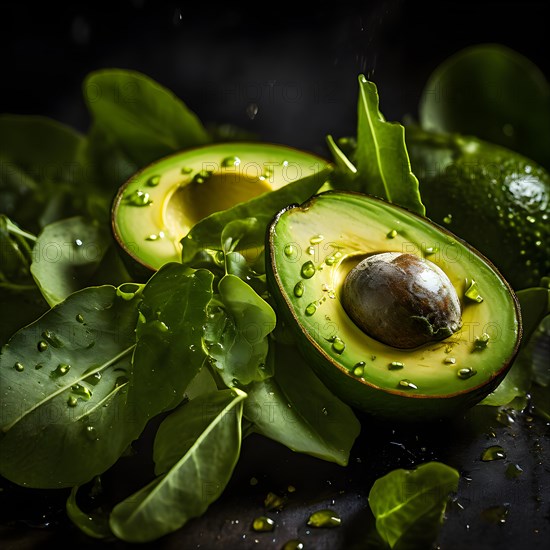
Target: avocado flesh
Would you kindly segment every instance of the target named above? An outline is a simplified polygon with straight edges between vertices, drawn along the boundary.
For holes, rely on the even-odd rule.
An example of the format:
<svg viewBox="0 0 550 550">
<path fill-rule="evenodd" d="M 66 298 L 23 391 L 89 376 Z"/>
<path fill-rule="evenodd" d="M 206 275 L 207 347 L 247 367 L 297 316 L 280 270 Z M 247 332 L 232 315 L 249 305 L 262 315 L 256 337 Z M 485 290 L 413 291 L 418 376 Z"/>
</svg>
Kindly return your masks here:
<svg viewBox="0 0 550 550">
<path fill-rule="evenodd" d="M 267 241 L 268 261 L 268 279 L 271 290 L 287 323 L 292 328 L 302 350 L 322 380 L 344 401 L 368 412 L 387 417 L 423 419 L 447 415 L 474 404 L 495 388 L 504 375 L 517 351 L 521 334 L 521 322 L 517 301 L 508 284 L 485 258 L 455 236 L 427 220 L 386 202 L 366 195 L 348 192 L 327 192 L 314 197 L 303 205 L 290 207 L 279 214 L 269 228 Z M 428 258 L 447 274 L 458 294 L 462 308 L 462 328 L 445 340 L 405 350 L 386 345 L 365 334 L 344 311 L 340 293 L 349 270 L 369 255 L 384 252 L 405 252 Z M 471 280 L 475 281 L 483 301 L 479 303 L 464 297 Z M 485 332 L 490 336 L 487 346 L 477 341 Z M 354 374 L 357 365 L 363 366 L 363 375 Z"/>
<path fill-rule="evenodd" d="M 150 274 L 169 261 L 181 261 L 181 240 L 198 221 L 211 214 L 285 185 L 300 178 L 313 174 L 327 162 L 313 154 L 281 145 L 249 142 L 230 142 L 189 149 L 154 162 L 140 171 L 121 187 L 113 203 L 112 214 L 112 224 L 113 232 L 131 272 L 143 275 Z"/>
<path fill-rule="evenodd" d="M 543 168 L 524 156 L 499 146 L 468 136 L 427 132 L 416 127 L 406 127 L 406 141 L 412 168 L 420 183 L 420 191 L 429 217 L 461 237 L 490 259 L 498 268 L 515 290 L 537 286 L 541 278 L 550 272 L 550 224 L 548 220 L 550 201 L 550 174 Z"/>
</svg>

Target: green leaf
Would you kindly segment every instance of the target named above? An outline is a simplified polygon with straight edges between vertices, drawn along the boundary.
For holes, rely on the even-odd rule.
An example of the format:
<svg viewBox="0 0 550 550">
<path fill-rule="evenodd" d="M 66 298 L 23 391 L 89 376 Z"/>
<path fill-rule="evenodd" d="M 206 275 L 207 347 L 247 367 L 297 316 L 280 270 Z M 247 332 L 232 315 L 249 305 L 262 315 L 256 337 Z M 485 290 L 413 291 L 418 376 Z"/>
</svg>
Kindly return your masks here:
<svg viewBox="0 0 550 550">
<path fill-rule="evenodd" d="M 232 221 L 247 218 L 255 218 L 269 220 L 280 210 L 291 204 L 300 204 L 316 193 L 328 178 L 332 168 L 327 167 L 314 174 L 292 182 L 276 190 L 268 192 L 249 200 L 238 204 L 228 209 L 214 213 L 203 219 L 193 227 L 186 237 L 182 238 L 183 252 L 182 258 L 184 264 L 192 265 L 196 255 L 205 249 L 220 250 L 221 236 L 225 226 Z"/>
<path fill-rule="evenodd" d="M 421 215 L 425 215 L 425 209 L 421 201 L 418 186 L 418 181 L 412 172 L 405 142 L 405 135 L 403 126 L 397 123 L 387 122 L 379 109 L 379 99 L 376 85 L 360 74 L 359 79 L 359 91 L 357 137 L 357 146 L 355 158 L 355 162 L 362 191 L 381 198 L 406 208 Z"/>
<path fill-rule="evenodd" d="M 197 374 L 206 358 L 202 345 L 203 328 L 207 320 L 207 307 L 212 297 L 213 274 L 206 270 L 192 271 L 178 263 L 168 263 L 155 273 L 144 288 L 140 308 L 140 321 L 137 327 L 137 344 L 134 359 L 134 375 L 130 390 L 132 397 L 139 405 L 141 413 L 149 417 L 178 404 L 183 398 L 186 387 Z M 152 384 L 155 389 L 151 391 Z"/>
<path fill-rule="evenodd" d="M 86 103 L 96 125 L 111 138 L 130 160 L 140 167 L 169 154 L 185 148 L 201 145 L 209 141 L 209 135 L 195 114 L 188 109 L 172 92 L 145 75 L 138 72 L 119 69 L 107 69 L 94 72 L 87 76 L 83 84 L 83 91 Z"/>
<path fill-rule="evenodd" d="M 222 493 L 230 478 L 240 454 L 242 406 L 247 394 L 237 389 L 219 391 L 198 397 L 174 411 L 160 426 L 155 440 L 154 451 L 156 470 L 164 473 L 149 484 L 116 506 L 111 514 L 110 527 L 117 537 L 129 542 L 149 542 L 180 528 L 192 518 L 201 516 L 206 510 Z"/>
<path fill-rule="evenodd" d="M 30 487 L 44 488 L 71 487 L 88 481 L 111 466 L 132 441 L 141 433 L 145 422 L 139 415 L 139 408 L 134 409 L 128 401 L 127 388 L 131 373 L 131 359 L 135 344 L 135 331 L 139 299 L 121 294 L 121 290 L 111 286 L 86 288 L 73 294 L 30 325 L 18 331 L 1 350 L 0 357 L 0 385 L 2 389 L 0 408 L 0 474 L 13 482 Z"/>
<path fill-rule="evenodd" d="M 30 240 L 32 242 L 35 237 L 19 229 L 7 216 L 0 214 L 0 290 L 18 291 L 34 290 L 34 285 L 30 274 L 31 252 L 31 245 L 26 241 Z"/>
<path fill-rule="evenodd" d="M 378 532 L 391 548 L 400 547 L 429 548 L 435 541 L 450 494 L 458 489 L 459 473 L 454 468 L 438 462 L 428 462 L 412 470 L 396 469 L 375 481 L 369 493 L 369 505 L 376 519 L 376 527 Z"/>
<path fill-rule="evenodd" d="M 550 154 L 548 146 L 550 139 L 550 84 L 539 67 L 518 52 L 500 44 L 479 44 L 461 50 L 448 58 L 435 69 L 426 82 L 419 105 L 420 124 L 424 129 L 450 133 L 457 133 L 474 136 L 519 152 L 550 169 Z"/>
<path fill-rule="evenodd" d="M 46 301 L 52 306 L 62 301 L 72 293 L 89 285 L 112 241 L 108 232 L 97 224 L 81 217 L 72 217 L 47 225 L 39 235 L 33 249 L 33 258 L 31 268 L 31 272 Z"/>
<path fill-rule="evenodd" d="M 211 309 L 211 315 L 205 337 L 205 342 L 209 355 L 226 386 L 231 387 L 238 383 L 245 386 L 254 381 L 262 380 L 272 375 L 268 367 L 267 357 L 269 345 L 268 336 L 276 326 L 276 316 L 271 306 L 258 295 L 250 286 L 235 275 L 228 274 L 223 277 L 218 285 L 219 299 Z"/>
<path fill-rule="evenodd" d="M 77 502 L 77 493 L 80 486 L 76 486 L 71 489 L 70 494 L 66 502 L 66 509 L 67 515 L 74 525 L 80 529 L 85 534 L 90 537 L 97 539 L 104 539 L 112 537 L 112 533 L 109 526 L 108 515 L 95 512 L 93 513 L 85 513 L 79 506 Z"/>
<path fill-rule="evenodd" d="M 82 174 L 81 167 L 76 161 L 84 141 L 83 137 L 76 131 L 58 122 L 38 116 L 0 115 L 0 194 L 2 198 L 0 212 L 8 215 L 19 224 L 35 232 L 47 223 L 65 216 L 67 212 L 74 210 L 74 205 L 66 198 L 70 195 L 81 194 L 82 188 L 77 189 L 72 186 Z"/>
<path fill-rule="evenodd" d="M 272 342 L 275 355 L 275 376 L 248 387 L 249 396 L 245 404 L 245 417 L 253 422 L 255 431 L 288 447 L 292 450 L 310 455 L 345 466 L 348 462 L 350 450 L 360 431 L 360 425 L 351 408 L 342 402 L 328 390 L 302 358 L 296 347 Z"/>
</svg>

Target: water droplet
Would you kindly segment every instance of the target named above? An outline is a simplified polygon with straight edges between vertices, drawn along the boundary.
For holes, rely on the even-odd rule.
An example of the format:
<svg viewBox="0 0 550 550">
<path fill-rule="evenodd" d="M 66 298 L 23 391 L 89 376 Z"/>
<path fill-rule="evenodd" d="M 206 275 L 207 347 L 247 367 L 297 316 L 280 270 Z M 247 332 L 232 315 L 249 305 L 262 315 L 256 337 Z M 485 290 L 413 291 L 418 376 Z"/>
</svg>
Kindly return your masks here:
<svg viewBox="0 0 550 550">
<path fill-rule="evenodd" d="M 226 168 L 230 167 L 239 166 L 241 162 L 240 158 L 237 156 L 231 156 L 223 159 L 221 163 L 221 166 Z"/>
<path fill-rule="evenodd" d="M 443 218 L 443 222 L 446 224 L 451 224 L 452 220 L 452 214 L 448 214 Z"/>
<path fill-rule="evenodd" d="M 41 352 L 42 352 L 48 349 L 48 345 L 44 340 L 43 342 L 42 340 L 38 342 L 37 347 L 38 351 Z"/>
<path fill-rule="evenodd" d="M 310 302 L 305 309 L 305 313 L 307 316 L 311 316 L 314 315 L 317 309 L 317 302 Z"/>
<path fill-rule="evenodd" d="M 332 342 L 332 348 L 334 352 L 338 354 L 342 354 L 344 351 L 346 346 L 342 339 L 338 337 L 334 337 L 333 341 Z"/>
<path fill-rule="evenodd" d="M 418 387 L 408 379 L 404 379 L 399 381 L 399 387 L 407 389 L 418 389 Z"/>
<path fill-rule="evenodd" d="M 49 330 L 44 330 L 41 336 L 44 340 L 45 341 L 49 344 L 56 348 L 60 348 L 63 347 L 63 343 L 54 333 Z"/>
<path fill-rule="evenodd" d="M 255 103 L 251 103 L 247 106 L 246 110 L 246 114 L 251 120 L 255 120 L 254 119 L 258 113 L 259 109 L 258 105 Z"/>
<path fill-rule="evenodd" d="M 98 384 L 102 377 L 102 376 L 101 372 L 97 372 L 85 378 L 84 381 L 94 386 Z"/>
<path fill-rule="evenodd" d="M 393 229 L 389 231 L 386 236 L 389 239 L 394 239 L 397 235 L 398 233 L 396 229 Z"/>
<path fill-rule="evenodd" d="M 153 202 L 150 197 L 149 193 L 137 190 L 130 194 L 125 197 L 125 202 L 133 206 L 141 207 L 150 205 Z"/>
<path fill-rule="evenodd" d="M 320 243 L 324 240 L 324 236 L 320 234 L 319 234 L 310 238 L 310 243 L 311 245 L 315 245 Z"/>
<path fill-rule="evenodd" d="M 363 376 L 364 372 L 364 368 L 366 364 L 364 361 L 359 361 L 361 362 L 356 363 L 353 368 L 352 371 L 355 376 L 359 377 Z"/>
<path fill-rule="evenodd" d="M 259 516 L 253 520 L 252 525 L 252 529 L 257 532 L 268 532 L 273 531 L 275 524 L 274 520 L 266 516 Z"/>
<path fill-rule="evenodd" d="M 482 452 L 481 456 L 481 460 L 486 462 L 489 461 L 504 459 L 506 458 L 506 454 L 503 448 L 499 445 L 494 445 L 487 448 Z"/>
<path fill-rule="evenodd" d="M 506 469 L 505 474 L 508 479 L 515 479 L 519 477 L 523 472 L 523 470 L 518 464 L 514 464 L 512 463 L 508 465 Z"/>
<path fill-rule="evenodd" d="M 266 496 L 264 500 L 264 507 L 269 511 L 282 510 L 288 500 L 282 496 L 270 491 Z"/>
<path fill-rule="evenodd" d="M 513 410 L 506 409 L 502 408 L 497 412 L 496 419 L 501 425 L 510 426 L 515 423 L 515 420 Z"/>
<path fill-rule="evenodd" d="M 422 249 L 424 256 L 428 256 L 436 254 L 439 250 L 438 247 L 434 246 L 428 246 L 422 245 Z"/>
<path fill-rule="evenodd" d="M 213 172 L 208 170 L 203 169 L 199 171 L 194 175 L 192 179 L 192 183 L 198 184 L 202 184 L 206 182 L 209 179 Z"/>
<path fill-rule="evenodd" d="M 459 378 L 464 379 L 468 379 L 475 375 L 478 372 L 473 369 L 469 367 L 465 367 L 458 370 L 457 375 Z"/>
<path fill-rule="evenodd" d="M 334 255 L 330 255 L 325 258 L 325 263 L 330 266 L 334 265 L 337 261 L 337 259 Z"/>
<path fill-rule="evenodd" d="M 78 238 L 74 240 L 74 245 L 77 247 L 81 247 L 83 245 L 83 241 L 80 239 Z"/>
<path fill-rule="evenodd" d="M 24 370 L 24 365 L 20 362 L 16 362 L 14 365 L 14 369 L 18 372 L 23 372 Z"/>
<path fill-rule="evenodd" d="M 398 370 L 404 368 L 404 366 L 405 366 L 403 362 L 396 361 L 392 361 L 394 362 L 389 363 L 388 368 L 390 370 Z"/>
<path fill-rule="evenodd" d="M 147 181 L 147 185 L 151 187 L 155 187 L 159 185 L 161 177 L 160 175 L 153 175 L 155 176 L 151 176 Z"/>
<path fill-rule="evenodd" d="M 309 246 L 306 250 L 307 254 L 310 255 L 314 255 L 315 253 L 315 247 L 313 246 Z"/>
<path fill-rule="evenodd" d="M 290 539 L 283 545 L 282 550 L 302 550 L 305 548 L 304 545 L 300 540 L 296 539 Z"/>
<path fill-rule="evenodd" d="M 84 323 L 84 318 L 82 314 L 77 314 L 75 318 L 77 322 L 82 323 Z"/>
<path fill-rule="evenodd" d="M 181 8 L 176 8 L 173 13 L 172 20 L 173 25 L 177 27 L 181 25 L 183 21 L 183 16 Z"/>
<path fill-rule="evenodd" d="M 503 505 L 497 505 L 489 507 L 485 509 L 481 513 L 481 517 L 485 520 L 495 524 L 505 524 L 509 510 L 509 504 L 505 504 Z"/>
<path fill-rule="evenodd" d="M 74 396 L 70 396 L 67 400 L 67 405 L 71 407 L 76 407 L 78 403 L 78 399 Z"/>
<path fill-rule="evenodd" d="M 75 394 L 85 400 L 90 400 L 92 396 L 92 392 L 85 386 L 81 384 L 78 383 L 71 386 L 71 392 Z"/>
<path fill-rule="evenodd" d="M 301 276 L 306 279 L 312 278 L 315 273 L 315 267 L 312 261 L 307 261 L 302 265 L 301 272 Z"/>
<path fill-rule="evenodd" d="M 479 293 L 478 287 L 476 281 L 472 279 L 471 281 L 466 280 L 466 285 L 467 287 L 464 293 L 465 298 L 473 302 L 479 303 L 483 302 L 483 297 Z"/>
<path fill-rule="evenodd" d="M 292 256 L 295 254 L 296 250 L 296 248 L 291 244 L 287 244 L 284 248 L 284 254 L 288 257 Z"/>
<path fill-rule="evenodd" d="M 303 296 L 305 287 L 303 281 L 298 281 L 294 287 L 294 295 L 299 298 Z"/>
<path fill-rule="evenodd" d="M 43 368 L 43 364 L 36 364 L 35 366 L 35 370 L 39 370 Z"/>
<path fill-rule="evenodd" d="M 314 527 L 323 528 L 330 528 L 337 527 L 341 525 L 341 519 L 339 515 L 334 511 L 330 509 L 324 509 L 315 512 L 309 516 L 307 524 Z"/>
<path fill-rule="evenodd" d="M 158 240 L 158 235 L 156 234 L 151 234 L 146 237 L 147 242 L 148 241 L 154 241 Z"/>
<path fill-rule="evenodd" d="M 480 336 L 476 336 L 474 343 L 474 348 L 478 350 L 482 350 L 486 348 L 488 344 L 490 337 L 488 333 L 484 333 Z"/>
<path fill-rule="evenodd" d="M 91 441 L 95 441 L 99 440 L 98 433 L 96 428 L 92 426 L 86 426 L 85 431 L 86 437 Z"/>
<path fill-rule="evenodd" d="M 50 376 L 55 378 L 66 375 L 69 371 L 71 368 L 71 364 L 59 363 L 55 370 L 50 373 Z"/>
<path fill-rule="evenodd" d="M 252 486 L 256 486 L 258 483 L 258 479 L 255 477 L 251 477 L 249 481 L 249 484 Z"/>
<path fill-rule="evenodd" d="M 181 174 L 187 175 L 193 172 L 193 168 L 185 166 L 181 168 Z"/>
<path fill-rule="evenodd" d="M 456 364 L 456 359 L 453 357 L 447 357 L 444 359 L 444 363 L 447 364 Z"/>
</svg>

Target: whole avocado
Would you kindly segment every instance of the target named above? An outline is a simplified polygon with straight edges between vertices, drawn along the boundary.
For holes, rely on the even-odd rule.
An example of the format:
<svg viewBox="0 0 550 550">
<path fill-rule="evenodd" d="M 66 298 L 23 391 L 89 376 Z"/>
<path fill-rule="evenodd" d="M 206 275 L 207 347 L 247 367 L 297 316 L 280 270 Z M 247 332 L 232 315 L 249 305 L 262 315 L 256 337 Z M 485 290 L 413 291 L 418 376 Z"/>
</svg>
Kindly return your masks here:
<svg viewBox="0 0 550 550">
<path fill-rule="evenodd" d="M 508 149 L 469 136 L 428 132 L 415 126 L 407 126 L 406 131 L 406 142 L 413 171 L 419 180 L 421 196 L 429 218 L 448 228 L 484 254 L 494 263 L 515 290 L 538 285 L 541 278 L 550 272 L 550 225 L 548 221 L 550 198 L 550 174 L 530 159 Z"/>
</svg>

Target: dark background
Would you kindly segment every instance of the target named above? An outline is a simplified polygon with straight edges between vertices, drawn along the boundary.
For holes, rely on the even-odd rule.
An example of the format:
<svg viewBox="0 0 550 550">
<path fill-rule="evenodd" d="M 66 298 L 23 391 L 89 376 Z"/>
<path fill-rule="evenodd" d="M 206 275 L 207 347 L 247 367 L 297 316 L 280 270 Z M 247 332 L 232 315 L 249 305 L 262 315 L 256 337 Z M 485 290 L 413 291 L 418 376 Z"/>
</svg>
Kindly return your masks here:
<svg viewBox="0 0 550 550">
<path fill-rule="evenodd" d="M 546 52 L 548 25 L 545 2 L 439 2 L 429 6 L 421 2 L 386 1 L 362 2 L 354 9 L 337 2 L 305 10 L 296 4 L 264 3 L 251 7 L 139 0 L 104 3 L 0 2 L 0 112 L 47 115 L 84 131 L 89 123 L 79 85 L 90 70 L 112 67 L 140 70 L 172 90 L 206 123 L 231 123 L 269 140 L 324 153 L 326 133 L 337 137 L 354 133 L 358 74 L 363 73 L 378 85 L 382 111 L 389 121 L 416 116 L 422 86 L 436 65 L 465 46 L 497 41 L 529 57 L 549 76 L 550 62 Z M 526 413 L 503 423 L 492 408 L 476 407 L 468 419 L 427 426 L 388 425 L 363 418 L 365 427 L 353 450 L 347 469 L 294 453 L 253 435 L 244 442 L 242 457 L 227 492 L 201 518 L 156 544 L 155 548 L 281 548 L 283 542 L 298 535 L 309 548 L 333 550 L 340 548 L 363 549 L 373 527 L 366 497 L 373 480 L 394 468 L 409 467 L 430 460 L 440 460 L 460 470 L 461 487 L 438 540 L 441 549 L 543 548 L 550 538 L 550 443 L 547 424 Z M 67 521 L 64 511 L 65 492 L 29 491 L 0 482 L 0 547 L 11 550 L 50 547 L 102 548 L 103 544 L 84 537 Z M 284 492 L 290 483 L 298 488 L 285 509 L 274 516 L 278 524 L 275 533 L 251 533 L 250 521 L 264 512 L 262 501 L 268 491 Z M 311 530 L 304 524 L 309 513 L 322 507 L 333 507 L 345 520 L 340 530 Z M 106 478 L 106 482 L 120 480 L 119 490 L 142 483 L 123 460 Z M 486 463 L 479 460 L 484 448 L 499 443 L 506 449 L 507 458 Z M 504 475 L 509 465 L 522 467 L 523 474 L 513 481 Z M 258 114 L 250 116 L 255 103 Z M 110 548 L 126 547 L 115 542 Z M 250 486 L 252 476 L 259 484 Z"/>
<path fill-rule="evenodd" d="M 154 2 L 150 0 L 124 0 L 116 2 L 51 2 L 33 3 L 8 0 L 0 4 L 0 50 L 2 65 L 0 112 L 48 115 L 84 131 L 88 128 L 88 117 L 81 98 L 81 81 L 90 70 L 112 67 L 140 70 L 175 92 L 206 123 L 231 123 L 258 134 L 262 139 L 323 152 L 326 133 L 339 137 L 354 132 L 358 74 L 363 73 L 378 85 L 382 111 L 388 120 L 400 120 L 406 115 L 416 116 L 421 87 L 438 63 L 465 46 L 483 42 L 499 42 L 519 51 L 549 73 L 549 60 L 544 45 L 548 30 L 544 2 L 448 2 L 428 3 L 396 0 L 361 2 L 354 9 L 338 1 L 305 9 L 297 3 L 258 3 L 254 6 L 212 5 L 207 2 Z M 248 106 L 255 103 L 259 110 L 252 120 Z"/>
</svg>

